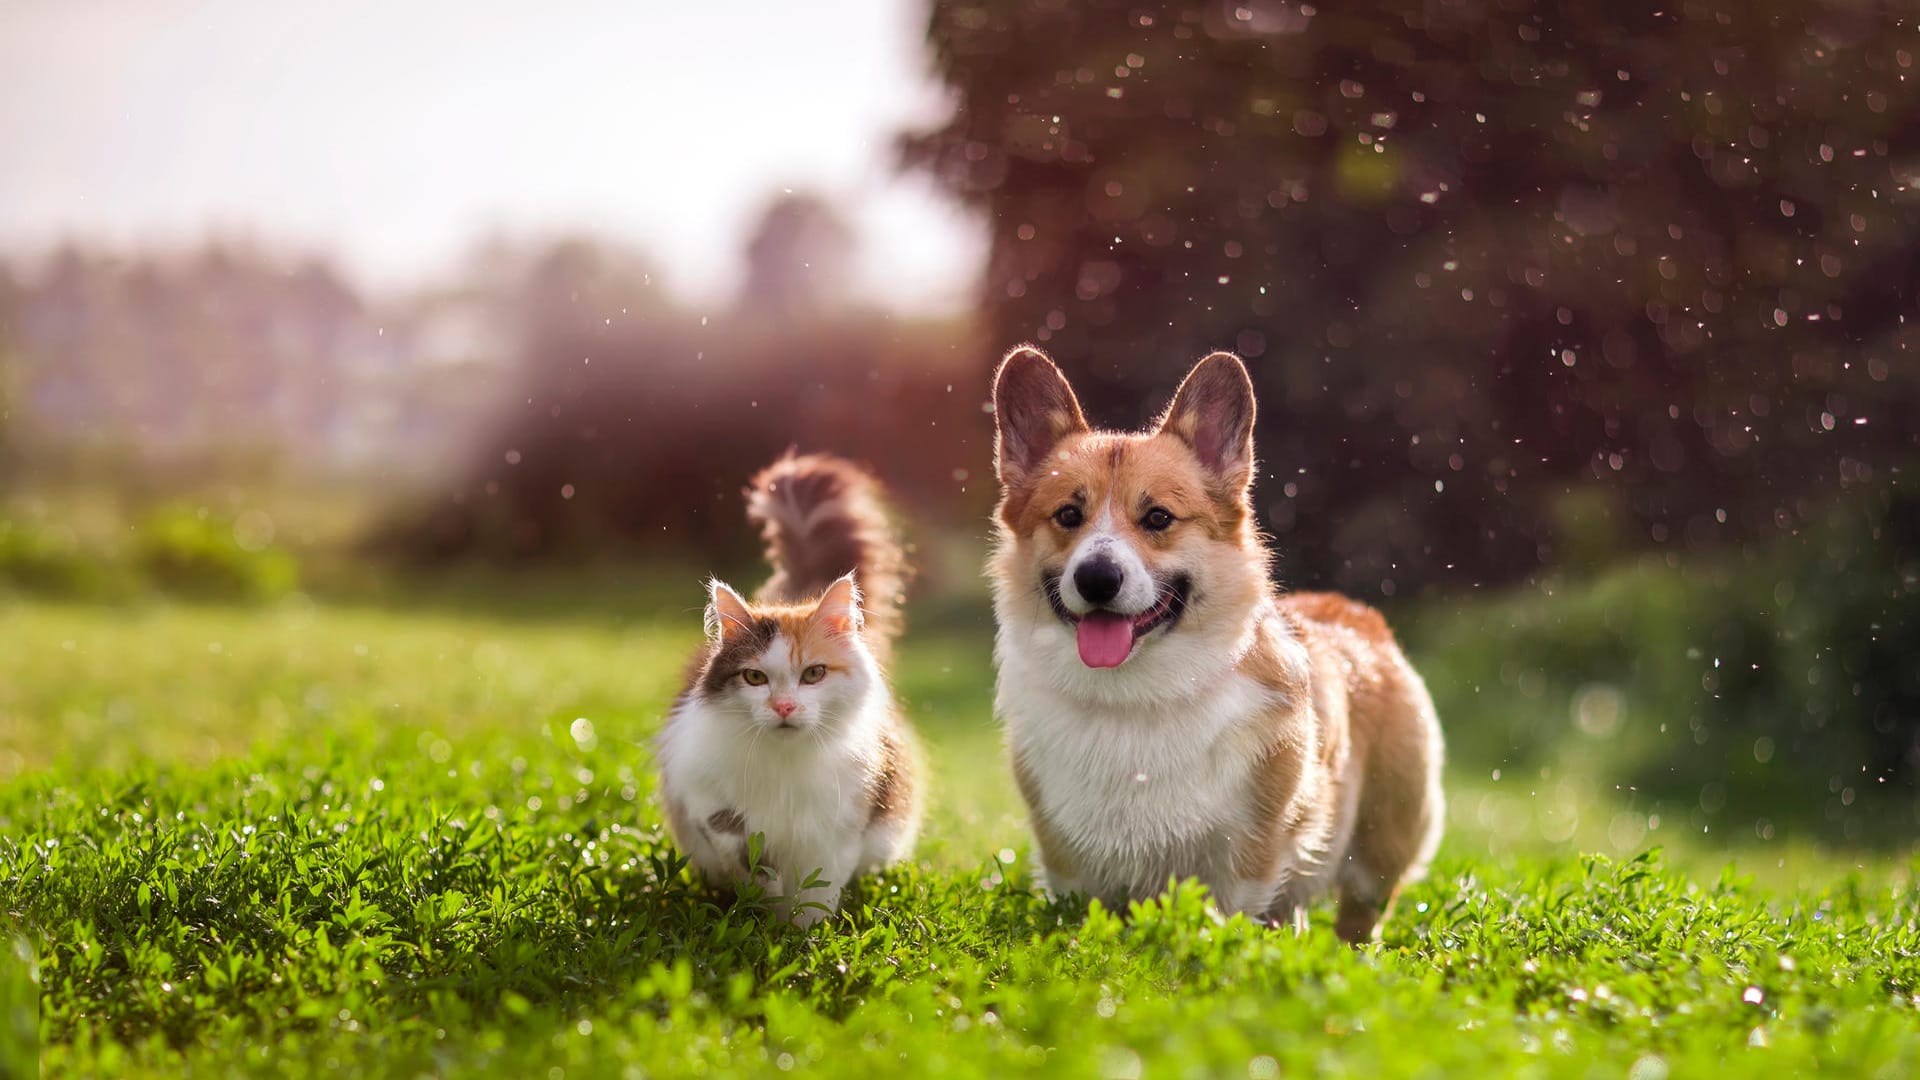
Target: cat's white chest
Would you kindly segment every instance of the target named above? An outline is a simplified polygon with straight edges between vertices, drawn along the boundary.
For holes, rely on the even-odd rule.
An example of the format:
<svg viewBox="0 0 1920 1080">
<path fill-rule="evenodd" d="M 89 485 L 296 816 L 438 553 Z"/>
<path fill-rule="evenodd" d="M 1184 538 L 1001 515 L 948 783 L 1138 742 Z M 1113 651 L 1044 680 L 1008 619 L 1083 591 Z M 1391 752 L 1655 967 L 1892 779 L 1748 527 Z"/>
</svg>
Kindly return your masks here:
<svg viewBox="0 0 1920 1080">
<path fill-rule="evenodd" d="M 777 732 L 742 738 L 727 725 L 696 717 L 676 717 L 671 738 L 662 745 L 663 769 L 668 786 L 687 802 L 697 816 L 720 810 L 738 813 L 748 834 L 763 834 L 769 858 L 802 871 L 831 864 L 850 843 L 856 845 L 867 818 L 866 760 L 855 737 L 816 741 L 804 732 Z"/>
</svg>

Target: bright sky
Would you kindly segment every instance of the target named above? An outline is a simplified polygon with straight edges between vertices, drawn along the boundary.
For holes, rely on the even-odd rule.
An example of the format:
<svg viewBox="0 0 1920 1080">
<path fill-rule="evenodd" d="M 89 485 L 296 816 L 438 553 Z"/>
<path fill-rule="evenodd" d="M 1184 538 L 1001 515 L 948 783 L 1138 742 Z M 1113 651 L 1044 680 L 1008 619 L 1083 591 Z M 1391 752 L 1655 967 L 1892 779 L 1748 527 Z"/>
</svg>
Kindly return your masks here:
<svg viewBox="0 0 1920 1080">
<path fill-rule="evenodd" d="M 589 0 L 544 4 L 498 0 L 0 0 L 0 252 L 34 252 L 67 237 L 140 246 L 194 240 L 210 231 L 336 252 L 351 271 L 377 285 L 415 284 L 451 267 L 481 233 L 586 229 L 647 248 L 667 269 L 670 286 L 692 297 L 722 297 L 735 285 L 742 232 L 772 190 L 809 185 L 843 201 L 859 225 L 865 250 L 862 280 L 873 300 L 894 308 L 954 308 L 964 303 L 984 255 L 984 231 L 919 178 L 899 178 L 892 167 L 894 132 L 939 118 L 945 102 L 922 50 L 922 0 L 731 0 L 725 3 Z"/>
</svg>

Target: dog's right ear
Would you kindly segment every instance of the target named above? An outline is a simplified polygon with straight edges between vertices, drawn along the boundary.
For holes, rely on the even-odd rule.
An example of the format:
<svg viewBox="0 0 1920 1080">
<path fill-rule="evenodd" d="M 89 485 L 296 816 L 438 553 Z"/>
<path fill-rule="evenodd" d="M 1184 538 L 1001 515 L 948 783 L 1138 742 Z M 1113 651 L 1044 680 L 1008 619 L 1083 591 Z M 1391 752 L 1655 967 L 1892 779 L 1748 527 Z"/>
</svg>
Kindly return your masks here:
<svg viewBox="0 0 1920 1080">
<path fill-rule="evenodd" d="M 1009 485 L 1026 480 L 1049 458 L 1055 446 L 1067 435 L 1088 430 L 1076 397 L 1060 370 L 1042 351 L 1028 344 L 1013 348 L 1002 361 L 994 378 L 993 397 L 997 431 L 996 469 L 1002 483 Z"/>
<path fill-rule="evenodd" d="M 1254 389 L 1243 361 L 1231 353 L 1215 352 L 1200 360 L 1184 378 L 1157 430 L 1173 434 L 1190 446 L 1205 470 L 1226 490 L 1243 493 L 1252 480 L 1255 409 Z"/>
</svg>

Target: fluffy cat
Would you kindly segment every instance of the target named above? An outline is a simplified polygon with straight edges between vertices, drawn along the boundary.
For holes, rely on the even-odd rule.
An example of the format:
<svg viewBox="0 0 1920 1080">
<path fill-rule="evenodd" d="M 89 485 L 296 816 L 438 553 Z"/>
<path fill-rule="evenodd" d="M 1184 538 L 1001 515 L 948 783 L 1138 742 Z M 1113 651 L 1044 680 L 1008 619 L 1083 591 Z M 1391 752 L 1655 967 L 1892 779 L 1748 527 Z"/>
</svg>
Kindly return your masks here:
<svg viewBox="0 0 1920 1080">
<path fill-rule="evenodd" d="M 705 642 L 657 742 L 660 782 L 672 835 L 704 878 L 719 885 L 746 881 L 751 836 L 761 834 L 760 882 L 794 924 L 808 927 L 836 909 L 840 892 L 852 877 L 898 861 L 911 850 L 920 821 L 921 789 L 910 730 L 897 709 L 883 669 L 898 627 L 906 558 L 883 509 L 878 481 L 857 466 L 829 455 L 790 453 L 755 476 L 746 490 L 748 518 L 760 527 L 773 575 L 750 603 L 721 581 L 710 581 Z"/>
</svg>

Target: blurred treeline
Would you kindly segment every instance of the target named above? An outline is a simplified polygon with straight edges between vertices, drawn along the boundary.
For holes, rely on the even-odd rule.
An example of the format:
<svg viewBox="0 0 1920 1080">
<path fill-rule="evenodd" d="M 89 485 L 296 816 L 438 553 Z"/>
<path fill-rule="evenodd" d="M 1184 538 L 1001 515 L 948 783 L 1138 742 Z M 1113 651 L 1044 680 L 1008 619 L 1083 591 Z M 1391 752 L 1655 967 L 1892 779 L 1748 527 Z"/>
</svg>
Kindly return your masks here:
<svg viewBox="0 0 1920 1080">
<path fill-rule="evenodd" d="M 481 281 L 463 281 L 447 290 L 393 300 L 366 296 L 322 257 L 290 258 L 245 243 L 212 241 L 192 250 L 128 254 L 69 245 L 41 258 L 0 267 L 0 481 L 44 486 L 68 481 L 115 483 L 128 490 L 186 485 L 224 474 L 256 480 L 287 468 L 317 474 L 376 469 L 415 477 L 456 455 L 480 407 L 472 366 L 495 367 L 504 359 Z"/>
<path fill-rule="evenodd" d="M 483 374 L 500 368 L 500 353 L 488 351 L 487 305 L 472 287 L 399 299 L 367 297 L 322 258 L 291 258 L 242 242 L 220 241 L 185 250 L 127 253 L 69 245 L 40 258 L 0 265 L 0 591 L 118 601 L 160 591 L 197 597 L 256 600 L 286 594 L 301 578 L 292 547 L 312 545 L 323 506 L 361 506 L 347 525 L 318 529 L 336 539 L 384 501 L 383 488 L 416 489 L 465 453 L 491 401 Z"/>
<path fill-rule="evenodd" d="M 248 538 L 294 535 L 287 516 L 310 512 L 315 492 L 346 493 L 355 526 L 322 530 L 371 554 L 416 565 L 666 555 L 723 566 L 749 558 L 756 541 L 743 527 L 738 490 L 751 473 L 791 445 L 836 450 L 872 463 L 896 487 L 904 509 L 981 533 L 990 502 L 990 418 L 982 411 L 987 370 L 963 320 L 898 316 L 851 289 L 858 237 L 840 211 L 816 194 L 773 195 L 742 244 L 737 295 L 698 305 L 673 295 L 650 256 L 598 237 L 487 238 L 438 284 L 379 293 L 357 287 L 322 258 L 295 258 L 240 242 L 211 242 L 192 250 L 125 254 L 74 246 L 0 268 L 0 579 L 43 591 L 121 595 L 149 524 L 190 508 L 216 532 L 249 516 Z M 260 506 L 261 489 L 281 491 L 280 506 Z M 78 514 L 75 489 L 98 496 Z"/>
</svg>

